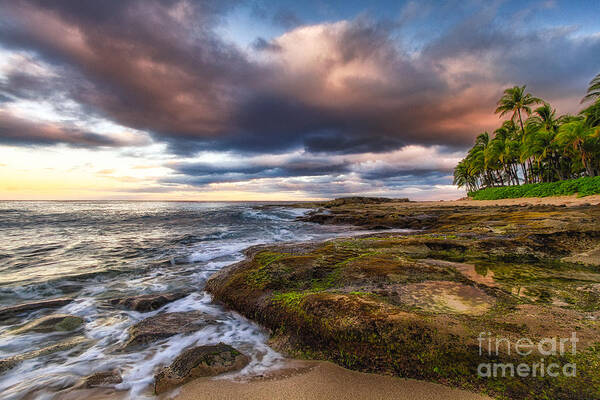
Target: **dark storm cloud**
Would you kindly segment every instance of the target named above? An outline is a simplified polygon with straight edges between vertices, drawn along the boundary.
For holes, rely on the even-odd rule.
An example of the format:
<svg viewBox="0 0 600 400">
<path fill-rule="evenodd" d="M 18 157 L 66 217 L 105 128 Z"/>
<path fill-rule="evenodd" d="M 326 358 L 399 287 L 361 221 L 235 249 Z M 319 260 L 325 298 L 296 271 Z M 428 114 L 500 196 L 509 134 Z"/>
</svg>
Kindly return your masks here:
<svg viewBox="0 0 600 400">
<path fill-rule="evenodd" d="M 103 117 L 121 125 L 149 132 L 155 140 L 167 143 L 171 151 L 188 157 L 199 151 L 234 151 L 241 154 L 268 154 L 300 149 L 323 156 L 389 152 L 411 145 L 446 145 L 450 149 L 464 149 L 481 130 L 494 128 L 499 119 L 492 114 L 495 102 L 507 85 L 526 84 L 535 93 L 551 101 L 581 95 L 589 79 L 599 71 L 600 36 L 574 36 L 562 29 L 532 30 L 517 29 L 496 18 L 493 7 L 472 15 L 423 46 L 417 53 L 403 49 L 398 24 L 361 17 L 354 20 L 303 26 L 297 16 L 289 12 L 262 8 L 254 13 L 289 29 L 287 33 L 271 40 L 258 38 L 252 43 L 253 56 L 219 36 L 215 29 L 236 5 L 235 1 L 209 0 L 199 1 L 68 1 L 0 0 L 0 42 L 6 49 L 27 50 L 35 62 L 48 65 L 55 74 L 49 78 L 24 69 L 13 70 L 1 84 L 3 102 L 43 99 L 57 105 L 69 99 L 79 104 L 78 118 Z M 286 160 L 279 164 L 214 167 L 203 164 L 174 166 L 178 179 L 194 183 L 233 182 L 263 177 L 338 176 L 354 168 L 351 162 L 333 162 L 324 166 L 293 166 Z M 54 127 L 60 132 L 26 129 L 31 141 L 68 142 L 102 141 L 66 127 Z M 421 176 L 431 169 L 417 165 L 356 173 L 362 179 L 396 182 L 398 177 Z M 439 176 L 446 176 L 448 168 L 440 168 Z"/>
<path fill-rule="evenodd" d="M 300 192 L 311 197 L 331 198 L 343 196 L 366 194 L 377 196 L 385 195 L 395 197 L 406 197 L 406 188 L 409 187 L 412 193 L 437 191 L 436 185 L 447 185 L 447 176 L 435 171 L 416 175 L 407 174 L 388 179 L 378 180 L 367 180 L 349 179 L 345 175 L 337 176 L 319 176 L 311 179 L 290 177 L 289 178 L 262 180 L 255 181 L 249 180 L 240 181 L 243 185 L 243 190 L 265 193 L 296 193 Z M 201 186 L 212 183 L 224 183 L 237 182 L 233 176 L 231 181 L 223 180 L 216 182 L 198 177 L 196 181 L 194 177 L 188 177 L 187 181 L 183 182 L 177 181 L 178 186 L 182 183 L 192 186 Z"/>
<path fill-rule="evenodd" d="M 277 163 L 261 161 L 251 162 L 235 165 L 226 165 L 201 162 L 187 163 L 176 163 L 167 165 L 176 173 L 175 178 L 169 178 L 164 182 L 174 182 L 200 186 L 212 183 L 233 182 L 247 181 L 251 179 L 301 177 L 308 176 L 338 175 L 349 172 L 349 166 L 344 163 L 329 162 L 325 159 L 304 161 L 300 159 L 286 159 L 285 163 Z"/>
<path fill-rule="evenodd" d="M 118 147 L 134 145 L 141 145 L 146 142 L 142 140 L 122 139 L 118 139 L 86 131 L 76 127 L 71 127 L 56 123 L 38 123 L 25 119 L 19 118 L 2 111 L 0 111 L 0 144 L 33 146 L 34 145 L 51 145 L 61 143 L 70 145 L 74 147 L 85 147 L 89 148 L 104 147 Z"/>
<path fill-rule="evenodd" d="M 230 183 L 269 179 L 265 186 L 278 186 L 291 179 L 301 178 L 307 185 L 324 184 L 338 180 L 350 180 L 359 185 L 386 187 L 392 188 L 425 180 L 435 185 L 443 176 L 446 181 L 450 169 L 457 161 L 451 153 L 443 153 L 447 149 L 415 147 L 387 154 L 387 159 L 374 162 L 366 155 L 317 156 L 309 153 L 298 153 L 275 156 L 261 156 L 245 157 L 241 155 L 229 154 L 228 158 L 215 162 L 200 161 L 196 162 L 171 162 L 165 165 L 172 170 L 173 174 L 161 182 L 201 186 L 216 183 Z M 424 156 L 433 160 L 424 161 Z M 445 156 L 449 161 L 442 160 Z"/>
<path fill-rule="evenodd" d="M 231 2 L 213 1 L 202 1 L 189 6 L 185 2 L 163 1 L 123 1 L 113 8 L 109 5 L 95 18 L 100 2 L 90 1 L 41 3 L 17 0 L 2 3 L 4 15 L 11 21 L 1 25 L 4 46 L 32 49 L 49 62 L 76 70 L 83 77 L 74 76 L 74 80 L 84 80 L 73 85 L 87 90 L 72 90 L 71 95 L 76 101 L 121 124 L 169 136 L 210 136 L 227 128 L 230 98 L 238 95 L 235 86 L 250 78 L 253 69 L 246 60 L 234 47 L 225 44 L 213 34 L 212 29 L 222 13 L 231 6 Z"/>
</svg>

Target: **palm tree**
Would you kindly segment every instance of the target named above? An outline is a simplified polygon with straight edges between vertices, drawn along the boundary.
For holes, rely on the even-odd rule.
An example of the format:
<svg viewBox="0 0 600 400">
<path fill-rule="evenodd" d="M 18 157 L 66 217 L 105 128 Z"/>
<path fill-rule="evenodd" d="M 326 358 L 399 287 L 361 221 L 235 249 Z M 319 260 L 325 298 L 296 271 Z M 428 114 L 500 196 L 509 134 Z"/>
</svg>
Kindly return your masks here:
<svg viewBox="0 0 600 400">
<path fill-rule="evenodd" d="M 586 124 L 591 127 L 600 127 L 600 97 L 596 102 L 580 112 L 580 116 L 581 115 L 585 117 Z"/>
<path fill-rule="evenodd" d="M 481 178 L 482 184 L 493 186 L 493 180 L 490 173 L 485 164 L 485 152 L 490 142 L 490 138 L 488 132 L 485 132 L 477 136 L 475 144 L 468 154 L 467 158 L 470 167 L 474 175 Z"/>
<path fill-rule="evenodd" d="M 525 130 L 522 115 L 523 112 L 529 116 L 532 112 L 531 107 L 532 105 L 542 103 L 541 99 L 534 97 L 529 93 L 525 93 L 526 85 L 521 86 L 516 86 L 506 89 L 502 97 L 498 102 L 495 112 L 496 114 L 500 113 L 500 117 L 512 112 L 511 120 L 513 121 L 518 118 L 522 134 L 522 140 L 524 140 L 525 134 Z M 529 177 L 525 170 L 524 178 L 526 183 L 529 183 Z M 532 168 L 531 160 L 527 160 L 530 173 Z"/>
<path fill-rule="evenodd" d="M 500 113 L 500 117 L 512 112 L 511 120 L 514 121 L 517 116 L 523 133 L 524 135 L 524 126 L 522 116 L 522 112 L 525 112 L 528 116 L 532 114 L 531 105 L 538 104 L 543 102 L 541 99 L 534 97 L 529 93 L 525 93 L 526 85 L 523 86 L 516 86 L 506 89 L 503 95 L 497 104 L 497 107 L 495 111 L 496 114 Z"/>
<path fill-rule="evenodd" d="M 557 133 L 560 124 L 563 117 L 557 118 L 556 115 L 556 110 L 551 107 L 547 102 L 544 102 L 542 106 L 539 107 L 534 110 L 531 117 L 527 120 L 526 125 L 531 128 L 533 132 L 543 129 L 549 132 Z"/>
<path fill-rule="evenodd" d="M 467 191 L 471 193 L 475 187 L 473 176 L 470 173 L 468 163 L 466 159 L 459 162 L 454 171 L 454 175 L 453 184 L 458 186 L 459 188 L 465 186 L 467 187 Z"/>
<path fill-rule="evenodd" d="M 483 188 L 507 184 L 520 184 L 521 172 L 524 183 L 541 182 L 549 182 L 586 176 L 600 176 L 600 74 L 592 80 L 584 101 L 595 100 L 577 115 L 567 115 L 557 116 L 556 110 L 547 103 L 525 91 L 526 86 L 516 86 L 505 90 L 502 97 L 498 102 L 495 112 L 501 116 L 509 114 L 511 118 L 503 122 L 502 126 L 494 131 L 493 138 L 486 132 L 477 136 L 474 146 L 469 150 L 466 156 L 457 166 L 454 172 L 454 183 L 460 187 L 466 186 L 469 192 Z M 533 105 L 543 103 L 533 110 Z"/>
<path fill-rule="evenodd" d="M 582 165 L 588 176 L 596 176 L 597 172 L 594 167 L 597 160 L 598 141 L 599 133 L 597 129 L 592 128 L 587 125 L 585 120 L 580 119 L 572 122 L 567 123 L 561 126 L 556 137 L 556 142 L 560 145 L 564 146 L 566 151 L 570 149 L 574 154 L 579 156 Z"/>
<path fill-rule="evenodd" d="M 517 173 L 514 166 L 518 153 L 518 143 L 515 139 L 515 124 L 511 121 L 505 121 L 503 125 L 495 131 L 495 137 L 491 141 L 485 152 L 486 162 L 486 166 L 495 165 L 497 169 L 502 169 L 509 181 L 514 183 L 519 184 Z M 503 185 L 503 179 L 500 174 L 500 180 Z"/>
<path fill-rule="evenodd" d="M 592 80 L 589 85 L 586 96 L 582 99 L 582 103 L 589 100 L 599 100 L 600 98 L 600 74 L 597 74 Z"/>
<path fill-rule="evenodd" d="M 553 181 L 552 172 L 559 179 L 565 179 L 560 166 L 560 158 L 558 154 L 558 150 L 554 140 L 561 124 L 572 121 L 574 117 L 567 115 L 556 117 L 556 111 L 547 103 L 545 101 L 543 105 L 534 110 L 531 117 L 526 121 L 526 132 L 523 150 L 523 158 L 527 158 L 532 157 L 536 161 L 541 180 L 546 181 Z M 546 164 L 544 169 L 542 165 L 544 161 Z"/>
<path fill-rule="evenodd" d="M 552 181 L 555 174 L 560 177 L 560 173 L 556 164 L 555 150 L 557 146 L 554 140 L 557 132 L 543 128 L 535 130 L 527 135 L 523 148 L 524 156 L 527 157 L 533 157 L 537 164 L 537 168 L 541 181 Z M 526 129 L 532 129 L 533 125 L 528 125 Z"/>
</svg>

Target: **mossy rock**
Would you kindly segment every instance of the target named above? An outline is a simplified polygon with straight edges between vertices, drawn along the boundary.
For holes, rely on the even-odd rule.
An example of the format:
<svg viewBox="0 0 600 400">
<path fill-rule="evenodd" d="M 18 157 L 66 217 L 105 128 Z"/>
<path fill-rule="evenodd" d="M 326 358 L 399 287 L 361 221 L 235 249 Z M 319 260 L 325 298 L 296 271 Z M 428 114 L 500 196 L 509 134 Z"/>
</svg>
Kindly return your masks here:
<svg viewBox="0 0 600 400">
<path fill-rule="evenodd" d="M 20 334 L 34 332 L 38 333 L 61 332 L 66 332 L 73 331 L 81 327 L 84 322 L 83 318 L 65 314 L 50 314 L 52 315 L 45 316 L 28 323 L 12 331 L 13 334 Z"/>
<path fill-rule="evenodd" d="M 0 359 L 0 373 L 3 373 L 12 368 L 13 368 L 23 361 L 52 354 L 58 352 L 70 350 L 80 345 L 84 347 L 88 346 L 93 342 L 83 336 L 79 336 L 44 347 L 40 349 L 17 355 L 2 359 Z"/>
<path fill-rule="evenodd" d="M 588 314 L 598 309 L 600 271 L 593 267 L 561 261 L 565 254 L 597 246 L 600 236 L 590 231 L 581 233 L 536 231 L 534 219 L 544 218 L 542 209 L 523 216 L 528 227 L 524 234 L 514 235 L 472 232 L 471 225 L 487 220 L 490 226 L 499 226 L 505 216 L 519 211 L 511 208 L 499 216 L 492 210 L 468 210 L 468 215 L 444 216 L 445 220 L 469 225 L 468 229 L 453 233 L 433 231 L 415 234 L 381 234 L 365 237 L 334 240 L 296 250 L 292 247 L 264 247 L 251 251 L 247 260 L 224 269 L 209 280 L 206 287 L 215 297 L 237 311 L 256 320 L 273 331 L 272 343 L 278 349 L 296 357 L 330 360 L 351 369 L 431 380 L 521 399 L 567 399 L 596 398 L 597 390 L 588 382 L 595 382 L 600 374 L 600 352 L 584 350 L 578 360 L 586 369 L 576 383 L 561 380 L 535 379 L 526 382 L 521 378 L 481 380 L 477 376 L 476 366 L 488 359 L 479 354 L 477 336 L 482 331 L 514 341 L 521 337 L 568 337 L 571 331 L 577 331 L 582 349 L 593 349 L 598 338 L 599 322 Z M 536 362 L 540 360 L 519 360 L 506 350 L 489 360 L 497 362 Z"/>
</svg>

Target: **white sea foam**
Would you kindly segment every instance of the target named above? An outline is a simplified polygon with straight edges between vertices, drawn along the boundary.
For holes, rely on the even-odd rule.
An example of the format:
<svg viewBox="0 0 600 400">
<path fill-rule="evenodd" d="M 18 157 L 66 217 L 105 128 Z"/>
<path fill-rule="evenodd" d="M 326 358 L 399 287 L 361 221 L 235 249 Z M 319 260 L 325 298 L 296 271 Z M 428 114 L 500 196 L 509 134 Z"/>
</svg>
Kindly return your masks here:
<svg viewBox="0 0 600 400">
<path fill-rule="evenodd" d="M 107 258 L 105 269 L 117 270 L 116 274 L 95 275 L 88 278 L 68 279 L 22 284 L 22 277 L 16 276 L 14 285 L 0 289 L 0 298 L 23 301 L 70 295 L 76 296 L 74 301 L 56 310 L 40 310 L 26 315 L 20 324 L 53 312 L 82 316 L 86 322 L 76 335 L 82 335 L 90 341 L 76 348 L 25 361 L 0 376 L 0 398 L 5 399 L 18 399 L 26 397 L 52 398 L 57 390 L 71 386 L 85 376 L 95 372 L 118 369 L 124 378 L 119 388 L 129 390 L 130 398 L 152 397 L 149 386 L 159 368 L 172 362 L 185 348 L 222 342 L 233 346 L 250 357 L 250 364 L 239 372 L 223 375 L 218 379 L 244 379 L 284 365 L 284 358 L 267 345 L 268 334 L 264 329 L 238 314 L 213 303 L 211 296 L 202 290 L 205 282 L 213 273 L 230 264 L 243 259 L 243 250 L 250 246 L 268 243 L 324 239 L 367 232 L 339 226 L 321 226 L 293 221 L 296 217 L 304 215 L 309 209 L 283 208 L 255 209 L 247 206 L 203 205 L 159 206 L 145 203 L 128 209 L 126 205 L 98 205 L 99 211 L 87 222 L 91 209 L 85 208 L 78 218 L 64 219 L 78 225 L 66 227 L 78 235 L 93 234 L 86 239 L 74 238 L 85 251 L 68 256 L 87 258 L 86 265 L 94 265 L 94 272 L 103 269 L 95 267 L 94 260 L 100 263 Z M 129 338 L 128 329 L 137 322 L 160 313 L 201 311 L 217 321 L 189 335 L 179 335 L 153 343 L 137 352 L 120 351 Z M 144 313 L 109 307 L 103 299 L 191 289 L 196 291 L 155 311 Z M 0 357 L 6 357 L 45 347 L 71 336 L 65 333 L 10 335 L 6 327 L 0 327 Z M 115 217 L 109 221 L 102 240 L 96 240 L 100 221 L 115 210 Z M 144 223 L 117 229 L 123 218 L 136 219 L 141 215 Z M 85 268 L 66 271 L 69 275 L 87 273 Z M 64 231 L 60 230 L 54 241 L 64 238 Z M 214 225 L 203 226 L 206 216 Z M 40 213 L 46 212 L 48 205 L 41 205 Z M 64 245 L 65 250 L 74 251 L 74 246 Z M 147 230 L 140 232 L 136 230 L 147 225 Z M 191 237 L 190 241 L 182 241 L 181 237 Z M 69 265 L 78 265 L 72 257 Z M 223 218 L 215 214 L 223 210 Z M 47 239 L 41 235 L 38 242 Z M 188 218 L 194 222 L 186 225 Z M 170 259 L 178 262 L 162 262 Z M 163 235 L 170 236 L 161 241 Z M 90 255 L 86 251 L 97 251 Z"/>
<path fill-rule="evenodd" d="M 258 240 L 257 241 L 245 242 L 208 243 L 200 247 L 201 248 L 190 255 L 189 260 L 192 262 L 204 262 L 216 259 L 221 257 L 230 256 L 241 253 L 245 249 L 250 246 L 264 243 L 264 241 Z"/>
</svg>

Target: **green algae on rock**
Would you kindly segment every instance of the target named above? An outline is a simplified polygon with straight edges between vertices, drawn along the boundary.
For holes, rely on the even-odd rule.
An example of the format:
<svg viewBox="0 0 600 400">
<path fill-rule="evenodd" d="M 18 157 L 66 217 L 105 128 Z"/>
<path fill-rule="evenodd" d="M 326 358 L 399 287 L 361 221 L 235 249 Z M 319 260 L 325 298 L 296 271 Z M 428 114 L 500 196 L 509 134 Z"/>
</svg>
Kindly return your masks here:
<svg viewBox="0 0 600 400">
<path fill-rule="evenodd" d="M 425 220 L 429 230 L 412 234 L 388 233 L 300 245 L 259 246 L 248 250 L 246 260 L 226 268 L 212 277 L 207 284 L 207 290 L 225 304 L 271 329 L 273 346 L 294 356 L 330 360 L 349 368 L 436 381 L 468 388 L 475 388 L 499 397 L 522 399 L 565 399 L 600 398 L 600 353 L 597 349 L 600 324 L 600 271 L 593 265 L 575 262 L 568 257 L 595 249 L 600 243 L 600 210 L 596 207 L 458 207 L 403 205 L 387 203 L 331 206 L 326 213 L 317 218 L 318 222 L 333 223 L 355 221 L 366 227 L 378 220 L 403 223 Z M 567 379 L 503 377 L 482 378 L 477 376 L 477 365 L 488 362 L 539 362 L 540 354 L 535 352 L 527 357 L 519 357 L 505 349 L 496 355 L 481 354 L 477 337 L 482 332 L 507 339 L 512 349 L 520 338 L 568 337 L 575 331 L 580 341 L 577 353 L 548 357 L 548 361 L 577 362 L 578 376 Z"/>
<path fill-rule="evenodd" d="M 65 332 L 72 331 L 80 327 L 84 322 L 83 318 L 65 314 L 52 314 L 37 319 L 9 332 L 15 334 L 20 334 L 34 332 L 38 333 L 59 332 Z"/>
</svg>

